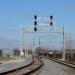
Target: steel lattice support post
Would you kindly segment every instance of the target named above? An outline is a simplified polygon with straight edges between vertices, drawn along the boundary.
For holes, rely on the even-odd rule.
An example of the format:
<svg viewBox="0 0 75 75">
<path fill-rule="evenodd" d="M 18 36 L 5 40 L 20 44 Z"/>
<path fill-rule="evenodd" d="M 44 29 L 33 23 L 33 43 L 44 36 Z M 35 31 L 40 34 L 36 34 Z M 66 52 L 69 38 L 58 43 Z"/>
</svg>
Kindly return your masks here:
<svg viewBox="0 0 75 75">
<path fill-rule="evenodd" d="M 65 61 L 65 53 L 66 55 L 65 51 L 64 40 L 64 26 L 63 28 L 63 61 Z"/>
<path fill-rule="evenodd" d="M 23 57 L 24 53 L 23 52 L 23 28 L 21 24 L 20 31 L 20 57 Z"/>
</svg>

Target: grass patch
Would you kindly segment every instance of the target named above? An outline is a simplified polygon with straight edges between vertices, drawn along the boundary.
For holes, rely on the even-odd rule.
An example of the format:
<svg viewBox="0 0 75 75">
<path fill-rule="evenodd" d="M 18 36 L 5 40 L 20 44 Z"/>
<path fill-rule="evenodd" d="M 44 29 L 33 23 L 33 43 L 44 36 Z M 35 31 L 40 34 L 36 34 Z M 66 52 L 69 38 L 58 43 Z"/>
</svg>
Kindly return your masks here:
<svg viewBox="0 0 75 75">
<path fill-rule="evenodd" d="M 4 61 L 15 60 L 18 58 L 14 57 L 0 57 L 0 61 Z"/>
</svg>

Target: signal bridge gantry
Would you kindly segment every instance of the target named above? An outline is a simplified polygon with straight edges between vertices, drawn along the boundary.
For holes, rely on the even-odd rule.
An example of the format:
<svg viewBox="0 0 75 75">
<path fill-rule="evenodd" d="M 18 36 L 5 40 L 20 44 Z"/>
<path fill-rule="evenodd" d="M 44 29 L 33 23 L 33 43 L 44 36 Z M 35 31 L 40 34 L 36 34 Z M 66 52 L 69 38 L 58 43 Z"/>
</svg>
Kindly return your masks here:
<svg viewBox="0 0 75 75">
<path fill-rule="evenodd" d="M 38 33 L 52 33 L 52 34 L 59 34 L 62 35 L 62 38 L 63 38 L 63 57 L 62 60 L 65 60 L 65 48 L 64 48 L 64 27 L 54 27 L 54 25 L 53 25 L 53 16 L 49 16 L 49 20 L 50 20 L 48 26 L 45 25 L 38 24 L 39 22 L 37 21 L 38 16 L 36 15 L 34 16 L 34 26 L 31 27 L 23 26 L 21 25 L 21 31 L 20 32 L 21 32 L 21 39 L 20 39 L 20 54 L 21 56 L 23 55 L 23 36 L 25 33 L 36 33 L 37 35 Z M 35 39 L 33 38 L 34 40 L 33 41 L 35 41 Z M 33 44 L 33 47 L 34 47 L 34 44 Z M 40 38 L 39 38 L 40 39 Z M 40 41 L 40 40 L 39 41 Z M 40 44 L 39 45 L 40 45 Z M 27 54 L 26 55 L 27 55 Z"/>
</svg>

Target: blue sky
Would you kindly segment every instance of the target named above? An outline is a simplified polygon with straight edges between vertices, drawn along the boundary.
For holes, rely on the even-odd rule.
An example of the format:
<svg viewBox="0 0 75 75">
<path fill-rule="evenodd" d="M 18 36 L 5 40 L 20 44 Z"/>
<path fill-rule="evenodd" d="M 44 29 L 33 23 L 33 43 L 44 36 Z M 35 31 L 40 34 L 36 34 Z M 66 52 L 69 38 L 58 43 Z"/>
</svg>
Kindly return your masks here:
<svg viewBox="0 0 75 75">
<path fill-rule="evenodd" d="M 75 1 L 73 0 L 0 0 L 0 31 L 1 29 L 0 33 L 0 37 L 3 37 L 16 38 L 14 37 L 18 38 L 19 36 L 19 32 L 20 26 L 21 24 L 26 25 L 33 26 L 33 18 L 34 14 L 37 14 L 39 16 L 46 16 L 53 15 L 54 17 L 54 25 L 64 26 L 65 28 L 65 32 L 70 33 L 73 35 L 73 39 L 75 34 L 74 31 L 75 33 Z M 3 31 L 1 30 L 6 30 L 8 29 L 14 29 L 14 31 Z"/>
</svg>

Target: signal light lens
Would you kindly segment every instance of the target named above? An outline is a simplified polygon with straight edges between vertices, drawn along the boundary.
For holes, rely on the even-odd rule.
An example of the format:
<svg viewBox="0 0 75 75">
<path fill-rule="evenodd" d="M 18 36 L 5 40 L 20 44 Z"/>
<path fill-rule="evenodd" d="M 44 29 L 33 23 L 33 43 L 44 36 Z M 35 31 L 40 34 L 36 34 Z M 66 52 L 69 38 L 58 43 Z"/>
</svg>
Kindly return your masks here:
<svg viewBox="0 0 75 75">
<path fill-rule="evenodd" d="M 53 24 L 51 21 L 50 25 L 52 26 Z"/>
<path fill-rule="evenodd" d="M 37 30 L 36 26 L 34 29 L 35 33 Z"/>
<path fill-rule="evenodd" d="M 50 16 L 51 21 L 53 18 L 53 16 Z"/>
<path fill-rule="evenodd" d="M 35 14 L 34 19 L 37 19 L 37 15 L 36 16 Z"/>
<path fill-rule="evenodd" d="M 34 23 L 35 27 L 37 24 L 37 22 L 35 20 Z"/>
</svg>

